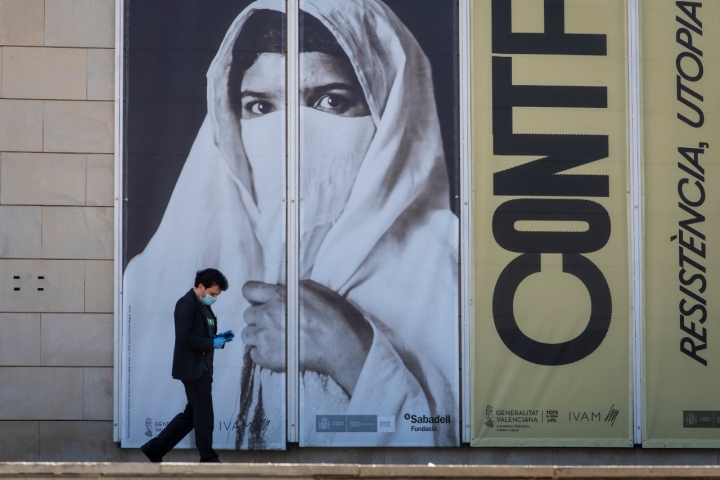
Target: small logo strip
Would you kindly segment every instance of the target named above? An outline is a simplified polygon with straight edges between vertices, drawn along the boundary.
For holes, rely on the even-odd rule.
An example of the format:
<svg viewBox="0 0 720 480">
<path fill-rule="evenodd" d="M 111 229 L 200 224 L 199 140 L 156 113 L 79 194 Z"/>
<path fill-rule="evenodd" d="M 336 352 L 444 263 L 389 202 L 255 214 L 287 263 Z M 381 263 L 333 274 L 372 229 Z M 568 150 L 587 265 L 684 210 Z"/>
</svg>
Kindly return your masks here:
<svg viewBox="0 0 720 480">
<path fill-rule="evenodd" d="M 395 431 L 395 416 L 361 415 L 316 415 L 316 432 L 321 433 L 333 433 L 337 432 L 360 433 L 386 433 Z"/>
<path fill-rule="evenodd" d="M 720 411 L 688 410 L 683 411 L 683 428 L 720 428 Z"/>
</svg>

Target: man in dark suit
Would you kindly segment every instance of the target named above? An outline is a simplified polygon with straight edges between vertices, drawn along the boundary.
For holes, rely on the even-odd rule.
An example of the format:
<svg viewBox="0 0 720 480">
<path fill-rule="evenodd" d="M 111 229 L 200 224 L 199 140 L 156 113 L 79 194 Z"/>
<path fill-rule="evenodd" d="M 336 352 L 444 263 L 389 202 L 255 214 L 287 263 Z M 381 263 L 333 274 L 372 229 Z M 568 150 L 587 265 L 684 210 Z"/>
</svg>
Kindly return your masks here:
<svg viewBox="0 0 720 480">
<path fill-rule="evenodd" d="M 151 439 L 140 448 L 152 462 L 161 462 L 163 457 L 194 428 L 197 446 L 201 462 L 220 462 L 217 452 L 212 447 L 214 423 L 214 416 L 212 400 L 212 382 L 214 349 L 219 349 L 234 338 L 232 330 L 217 334 L 217 318 L 210 307 L 221 293 L 228 289 L 227 278 L 217 269 L 208 268 L 197 272 L 193 288 L 177 301 L 174 314 L 175 334 L 172 374 L 174 378 L 182 381 L 187 397 L 187 404 L 185 410 L 177 415 L 156 438 Z"/>
</svg>

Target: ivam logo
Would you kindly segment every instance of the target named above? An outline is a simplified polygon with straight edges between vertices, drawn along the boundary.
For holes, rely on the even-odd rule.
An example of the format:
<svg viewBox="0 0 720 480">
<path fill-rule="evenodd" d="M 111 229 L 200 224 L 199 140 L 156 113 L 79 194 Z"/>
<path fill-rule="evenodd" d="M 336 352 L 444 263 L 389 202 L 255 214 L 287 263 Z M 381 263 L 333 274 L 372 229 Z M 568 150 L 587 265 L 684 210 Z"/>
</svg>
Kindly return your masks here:
<svg viewBox="0 0 720 480">
<path fill-rule="evenodd" d="M 568 412 L 568 418 L 569 422 L 603 422 L 609 423 L 613 426 L 619 413 L 619 410 L 615 409 L 613 404 L 603 419 L 602 415 L 600 411 L 572 411 Z"/>
<path fill-rule="evenodd" d="M 601 412 L 596 412 L 576 411 L 569 411 L 568 414 L 568 420 L 571 422 L 601 422 Z"/>
<path fill-rule="evenodd" d="M 604 421 L 607 422 L 611 423 L 611 426 L 613 426 L 615 421 L 616 420 L 619 413 L 619 410 L 615 409 L 613 404 L 610 409 L 606 416 Z"/>
</svg>

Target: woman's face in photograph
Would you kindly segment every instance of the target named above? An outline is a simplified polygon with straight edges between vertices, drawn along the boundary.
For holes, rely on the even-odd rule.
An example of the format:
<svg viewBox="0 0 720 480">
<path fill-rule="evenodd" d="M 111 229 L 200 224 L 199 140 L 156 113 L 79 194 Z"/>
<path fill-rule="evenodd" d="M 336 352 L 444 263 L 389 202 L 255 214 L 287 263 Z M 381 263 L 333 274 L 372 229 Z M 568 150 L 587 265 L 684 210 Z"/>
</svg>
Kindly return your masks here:
<svg viewBox="0 0 720 480">
<path fill-rule="evenodd" d="M 300 56 L 300 84 L 299 89 L 300 105 L 343 117 L 359 117 L 371 115 L 362 90 L 352 65 L 346 57 L 317 52 L 302 52 Z M 278 53 L 263 53 L 245 73 L 241 85 L 242 119 L 252 119 L 277 111 L 285 109 L 285 56 Z"/>
</svg>

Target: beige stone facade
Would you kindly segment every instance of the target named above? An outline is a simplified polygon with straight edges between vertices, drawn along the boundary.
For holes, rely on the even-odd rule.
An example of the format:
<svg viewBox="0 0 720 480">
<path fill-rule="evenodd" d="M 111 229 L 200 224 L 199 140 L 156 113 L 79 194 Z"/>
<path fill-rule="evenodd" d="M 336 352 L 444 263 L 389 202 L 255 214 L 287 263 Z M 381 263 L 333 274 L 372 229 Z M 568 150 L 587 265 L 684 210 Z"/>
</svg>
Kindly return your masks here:
<svg viewBox="0 0 720 480">
<path fill-rule="evenodd" d="M 139 450 L 121 450 L 113 441 L 113 278 L 114 66 L 115 0 L 0 0 L 0 461 L 145 461 Z M 342 449 L 293 448 L 285 452 L 220 452 L 225 461 L 319 462 L 445 464 L 675 464 L 718 465 L 718 450 L 669 451 L 622 449 L 405 449 L 393 448 Z M 172 451 L 167 460 L 196 460 L 196 451 Z"/>
<path fill-rule="evenodd" d="M 0 460 L 124 460 L 127 454 L 112 442 L 113 368 L 113 263 L 114 27 L 115 0 L 0 0 L 0 439 Z"/>
</svg>

